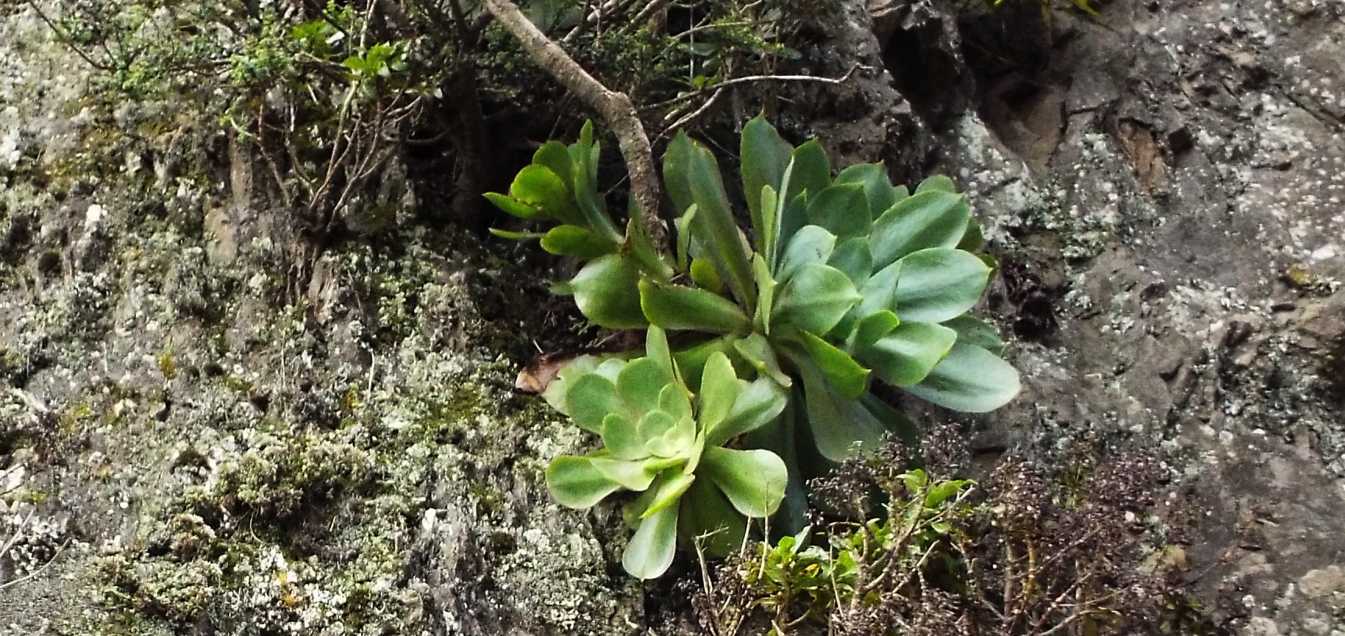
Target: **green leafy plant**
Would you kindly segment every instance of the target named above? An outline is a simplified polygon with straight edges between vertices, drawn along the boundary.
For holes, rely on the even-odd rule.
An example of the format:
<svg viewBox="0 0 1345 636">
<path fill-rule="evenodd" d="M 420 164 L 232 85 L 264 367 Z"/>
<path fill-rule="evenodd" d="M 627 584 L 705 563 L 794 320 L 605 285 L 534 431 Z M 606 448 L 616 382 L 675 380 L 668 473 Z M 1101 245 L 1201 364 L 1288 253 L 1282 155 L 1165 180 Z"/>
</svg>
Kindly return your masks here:
<svg viewBox="0 0 1345 636">
<path fill-rule="evenodd" d="M 792 146 L 762 117 L 747 122 L 741 137 L 741 178 L 751 238 L 739 228 L 715 157 L 708 149 L 680 133 L 662 158 L 664 187 L 678 213 L 674 254 L 659 252 L 633 218 L 622 236 L 598 193 L 595 168 L 600 148 L 587 124 L 576 144 L 546 143 L 515 179 L 508 194 L 486 195 L 501 209 L 522 219 L 556 224 L 545 233 L 495 232 L 510 239 L 540 239 L 543 250 L 588 261 L 574 278 L 556 289 L 573 295 L 580 311 L 594 324 L 613 329 L 662 329 L 682 335 L 671 354 L 691 391 L 707 391 L 703 369 L 710 359 L 728 359 L 742 376 L 774 385 L 789 398 L 777 417 L 745 434 L 745 446 L 775 451 L 789 468 L 788 495 L 777 528 L 798 530 L 807 506 L 803 480 L 862 450 L 874 449 L 889 432 L 911 439 L 916 431 L 904 415 L 871 392 L 875 379 L 931 403 L 963 412 L 986 412 L 1002 406 L 1019 392 L 1018 373 L 1000 357 L 1003 347 L 994 327 L 967 314 L 981 297 L 994 266 L 993 258 L 975 253 L 984 243 L 966 200 L 947 177 L 929 177 L 912 191 L 891 183 L 882 164 L 857 164 L 835 174 L 819 141 Z M 587 397 L 566 399 L 571 409 Z"/>
<path fill-rule="evenodd" d="M 584 510 L 619 490 L 642 493 L 624 506 L 625 519 L 636 531 L 623 556 L 623 566 L 631 575 L 644 579 L 659 577 L 672 563 L 679 533 L 688 540 L 709 534 L 712 550 L 725 555 L 744 537 L 747 517 L 765 518 L 775 512 L 783 498 L 787 476 L 784 461 L 770 451 L 727 449 L 722 444 L 773 419 L 786 406 L 784 392 L 767 377 L 751 382 L 738 379 L 726 355 L 715 352 L 703 366 L 700 395 L 693 396 L 682 381 L 661 328 L 650 327 L 646 356 L 635 360 L 587 358 L 566 368 L 564 375 L 550 388 L 548 397 L 580 427 L 602 437 L 603 449 L 586 456 L 560 456 L 550 464 L 546 476 L 549 488 L 560 504 Z"/>
</svg>

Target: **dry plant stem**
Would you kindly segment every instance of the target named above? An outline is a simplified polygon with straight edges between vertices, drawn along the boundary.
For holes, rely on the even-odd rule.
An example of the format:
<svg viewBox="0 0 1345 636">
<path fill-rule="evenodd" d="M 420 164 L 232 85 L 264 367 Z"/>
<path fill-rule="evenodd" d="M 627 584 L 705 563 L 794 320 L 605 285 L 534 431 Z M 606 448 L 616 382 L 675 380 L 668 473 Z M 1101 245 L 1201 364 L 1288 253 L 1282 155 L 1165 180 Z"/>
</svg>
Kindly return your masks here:
<svg viewBox="0 0 1345 636">
<path fill-rule="evenodd" d="M 516 38 L 537 64 L 599 114 L 615 135 L 630 175 L 632 195 L 637 205 L 641 223 L 652 242 L 661 251 L 667 251 L 666 229 L 659 218 L 661 192 L 650 141 L 633 103 L 626 94 L 608 89 L 579 65 L 558 45 L 534 26 L 511 0 L 485 0 L 485 7 Z"/>
<path fill-rule="evenodd" d="M 836 78 L 831 78 L 806 75 L 758 75 L 738 77 L 709 85 L 697 90 L 660 102 L 644 107 L 644 110 L 655 110 L 691 99 L 703 94 L 724 88 L 738 85 L 770 81 L 783 82 L 811 82 L 838 85 L 844 83 L 850 79 L 856 71 L 870 68 L 862 65 L 852 66 L 843 76 Z"/>
</svg>

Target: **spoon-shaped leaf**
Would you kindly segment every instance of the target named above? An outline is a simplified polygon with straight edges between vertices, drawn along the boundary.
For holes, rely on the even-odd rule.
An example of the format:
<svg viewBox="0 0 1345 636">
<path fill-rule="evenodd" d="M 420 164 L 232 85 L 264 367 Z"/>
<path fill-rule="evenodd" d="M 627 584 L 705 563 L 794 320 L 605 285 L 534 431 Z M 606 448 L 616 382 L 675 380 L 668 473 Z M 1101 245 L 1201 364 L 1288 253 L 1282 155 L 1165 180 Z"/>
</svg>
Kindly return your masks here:
<svg viewBox="0 0 1345 636">
<path fill-rule="evenodd" d="M 708 480 L 696 480 L 681 499 L 680 519 L 682 536 L 702 540 L 702 546 L 706 553 L 714 557 L 727 557 L 740 548 L 747 532 L 746 519 L 732 506 L 719 489 Z"/>
<path fill-rule="evenodd" d="M 715 352 L 709 357 L 704 368 L 699 399 L 699 418 L 702 429 L 708 432 L 713 430 L 728 414 L 737 398 L 739 388 L 737 376 L 732 364 L 724 353 Z"/>
<path fill-rule="evenodd" d="M 574 200 L 568 188 L 558 175 L 546 166 L 532 164 L 519 171 L 510 187 L 510 196 L 514 199 L 528 205 L 542 209 L 546 214 L 565 223 L 583 226 L 586 222 L 574 204 Z"/>
<path fill-rule="evenodd" d="M 872 272 L 873 262 L 867 237 L 852 237 L 841 242 L 832 253 L 827 264 L 845 273 L 857 287 L 862 286 L 867 280 Z"/>
<path fill-rule="evenodd" d="M 773 318 L 777 325 L 791 325 L 801 330 L 819 334 L 827 334 L 862 298 L 847 275 L 836 269 L 822 264 L 810 264 L 803 267 L 783 288 L 776 306 Z"/>
<path fill-rule="evenodd" d="M 916 384 L 923 380 L 953 346 L 958 334 L 948 327 L 931 323 L 903 322 L 888 334 L 876 340 L 873 344 L 859 349 L 857 355 L 866 363 L 871 365 L 880 378 L 892 385 L 905 387 Z"/>
<path fill-rule="evenodd" d="M 606 378 L 596 373 L 589 373 L 579 377 L 569 386 L 565 396 L 566 411 L 578 426 L 593 433 L 602 434 L 603 419 L 610 413 L 621 411 L 622 406 L 617 393 L 615 384 Z"/>
<path fill-rule="evenodd" d="M 977 346 L 957 343 L 948 354 L 921 383 L 903 390 L 935 404 L 958 411 L 978 413 L 991 411 L 1004 405 L 1017 395 L 1020 389 L 1018 372 L 1008 363 L 986 350 Z"/>
<path fill-rule="evenodd" d="M 637 283 L 639 279 L 638 269 L 633 262 L 617 254 L 610 254 L 593 260 L 586 264 L 569 283 L 577 305 L 582 314 L 596 325 L 611 329 L 635 329 L 644 327 L 647 323 L 640 306 Z"/>
<path fill-rule="evenodd" d="M 788 391 L 770 378 L 762 376 L 750 383 L 740 392 L 731 410 L 723 421 L 715 428 L 707 433 L 707 446 L 720 446 L 741 434 L 747 433 L 768 424 L 784 410 L 788 400 Z"/>
<path fill-rule="evenodd" d="M 849 399 L 858 398 L 867 391 L 867 382 L 870 370 L 861 365 L 847 353 L 821 338 L 808 332 L 800 332 L 801 342 L 816 366 L 834 389 L 842 396 Z"/>
<path fill-rule="evenodd" d="M 836 184 L 828 187 L 810 197 L 807 214 L 810 223 L 823 227 L 838 237 L 843 238 L 868 235 L 872 224 L 872 220 L 863 188 L 860 184 Z"/>
<path fill-rule="evenodd" d="M 902 267 L 893 299 L 894 309 L 903 322 L 921 322 L 940 323 L 957 317 L 969 310 L 978 302 L 986 286 L 991 269 L 980 259 L 968 252 L 949 248 L 932 248 L 915 252 L 901 259 Z"/>
<path fill-rule="evenodd" d="M 775 274 L 775 280 L 781 283 L 787 283 L 804 265 L 826 263 L 834 250 L 836 237 L 824 228 L 814 225 L 806 225 L 799 229 L 786 246 L 780 257 L 779 265 Z"/>
<path fill-rule="evenodd" d="M 589 457 L 561 456 L 553 460 L 546 470 L 546 480 L 548 488 L 554 499 L 562 505 L 573 509 L 586 509 L 594 505 L 610 494 L 621 488 L 620 484 L 610 479 L 595 467 Z"/>
<path fill-rule="evenodd" d="M 885 426 L 857 400 L 844 398 L 835 391 L 812 362 L 795 355 L 791 355 L 802 376 L 807 419 L 817 448 L 826 459 L 840 462 L 853 455 L 856 450 L 870 450 L 876 448 L 885 432 Z"/>
<path fill-rule="evenodd" d="M 765 186 L 778 190 L 791 157 L 793 146 L 781 137 L 775 127 L 760 115 L 750 120 L 743 128 L 740 143 L 741 171 L 743 190 L 747 194 L 750 216 L 754 228 L 758 234 L 758 250 L 763 251 L 761 244 L 764 226 L 762 219 L 762 201 L 752 196 L 761 193 Z"/>
<path fill-rule="evenodd" d="M 572 225 L 560 225 L 551 229 L 541 238 L 540 245 L 548 253 L 585 259 L 589 259 L 616 252 L 619 246 L 610 239 L 584 227 Z"/>
<path fill-rule="evenodd" d="M 908 254 L 925 248 L 942 247 L 952 248 L 958 245 L 966 229 L 970 216 L 970 211 L 964 196 L 939 190 L 927 190 L 906 198 L 887 210 L 874 222 L 870 239 L 875 265 L 882 267 Z"/>
<path fill-rule="evenodd" d="M 872 214 L 879 214 L 891 207 L 898 199 L 905 197 L 904 187 L 900 193 L 891 183 L 883 163 L 862 163 L 852 165 L 842 170 L 835 179 L 834 183 L 854 183 L 862 185 Z"/>
<path fill-rule="evenodd" d="M 725 298 L 703 289 L 655 282 L 647 279 L 640 281 L 638 300 L 646 317 L 652 323 L 669 330 L 692 330 L 719 333 L 744 332 L 751 329 L 751 321 L 736 304 Z"/>
<path fill-rule="evenodd" d="M 665 476 L 649 505 L 641 517 L 647 519 L 670 507 L 675 509 L 677 501 L 687 490 L 695 480 L 695 476 L 683 472 Z"/>
<path fill-rule="evenodd" d="M 618 392 L 630 412 L 638 413 L 648 410 L 656 404 L 663 389 L 673 383 L 673 377 L 659 361 L 647 356 L 630 362 L 623 368 L 618 377 L 617 386 Z"/>
<path fill-rule="evenodd" d="M 634 460 L 646 457 L 650 454 L 635 424 L 619 413 L 608 413 L 603 419 L 601 435 L 604 447 L 615 458 L 623 460 Z"/>
<path fill-rule="evenodd" d="M 739 512 L 750 517 L 766 517 L 774 514 L 783 498 L 788 476 L 788 471 L 783 461 L 773 452 L 762 450 L 737 450 L 718 447 L 707 447 L 701 463 L 701 472 L 715 483 Z"/>
<path fill-rule="evenodd" d="M 619 484 L 626 489 L 638 492 L 643 491 L 649 487 L 657 475 L 664 462 L 657 460 L 636 461 L 601 458 L 591 458 L 591 465 L 608 479 Z"/>
<path fill-rule="evenodd" d="M 678 506 L 670 506 L 643 520 L 623 553 L 622 563 L 625 570 L 631 575 L 644 580 L 656 578 L 662 575 L 672 563 L 676 549 Z"/>
</svg>

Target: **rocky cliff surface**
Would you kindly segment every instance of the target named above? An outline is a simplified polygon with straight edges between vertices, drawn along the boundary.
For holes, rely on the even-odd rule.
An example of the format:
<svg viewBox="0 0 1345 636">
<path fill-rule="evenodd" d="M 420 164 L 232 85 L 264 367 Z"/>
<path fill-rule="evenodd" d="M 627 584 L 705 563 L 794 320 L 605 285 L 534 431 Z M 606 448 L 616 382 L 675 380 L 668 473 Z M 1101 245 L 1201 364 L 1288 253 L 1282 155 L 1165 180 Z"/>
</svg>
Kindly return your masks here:
<svg viewBox="0 0 1345 636">
<path fill-rule="evenodd" d="M 572 311 L 546 294 L 547 262 L 437 221 L 412 198 L 397 199 L 397 223 L 377 235 L 355 233 L 295 262 L 294 225 L 253 176 L 264 169 L 237 136 L 161 102 L 103 104 L 91 92 L 93 71 L 57 42 L 30 8 L 0 8 L 0 534 L 0 633 L 430 633 L 675 633 L 690 625 L 664 583 L 641 588 L 616 565 L 624 534 L 614 509 L 580 514 L 552 503 L 540 478 L 547 460 L 586 441 L 534 398 L 513 392 L 513 374 L 535 351 L 560 347 L 579 326 Z M 819 134 L 844 162 L 884 160 L 901 179 L 944 171 L 969 190 L 1002 267 L 987 309 L 1013 337 L 1011 358 L 1022 371 L 1026 391 L 1009 409 L 967 423 L 980 454 L 1087 439 L 1163 449 L 1168 478 L 1143 525 L 1173 531 L 1159 555 L 1221 627 L 1253 634 L 1340 634 L 1345 622 L 1345 265 L 1345 6 L 1324 0 L 1109 2 L 1097 19 L 1060 11 L 1046 22 L 1033 2 L 989 12 L 977 2 L 847 1 L 802 53 L 806 70 L 831 77 L 863 64 L 855 80 L 843 86 L 805 85 L 781 119 L 794 134 Z M 393 169 L 386 190 L 406 191 L 404 170 Z"/>
</svg>

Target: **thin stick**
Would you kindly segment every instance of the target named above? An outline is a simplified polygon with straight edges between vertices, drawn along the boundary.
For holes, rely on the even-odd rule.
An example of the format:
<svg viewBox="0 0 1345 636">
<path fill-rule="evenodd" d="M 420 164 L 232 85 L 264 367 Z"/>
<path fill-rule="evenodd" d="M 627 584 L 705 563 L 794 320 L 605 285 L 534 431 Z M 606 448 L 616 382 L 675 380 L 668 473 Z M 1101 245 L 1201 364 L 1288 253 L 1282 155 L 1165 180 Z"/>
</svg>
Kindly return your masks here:
<svg viewBox="0 0 1345 636">
<path fill-rule="evenodd" d="M 655 110 L 688 100 L 709 92 L 728 87 L 745 84 L 770 81 L 785 82 L 812 82 L 837 85 L 845 83 L 859 70 L 867 70 L 871 67 L 863 65 L 855 65 L 843 75 L 837 78 L 831 78 L 807 75 L 759 75 L 738 77 L 713 84 L 673 98 L 647 106 L 644 110 Z"/>
</svg>

